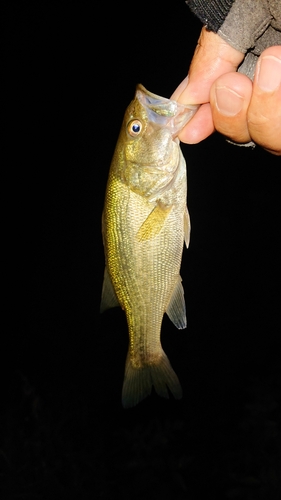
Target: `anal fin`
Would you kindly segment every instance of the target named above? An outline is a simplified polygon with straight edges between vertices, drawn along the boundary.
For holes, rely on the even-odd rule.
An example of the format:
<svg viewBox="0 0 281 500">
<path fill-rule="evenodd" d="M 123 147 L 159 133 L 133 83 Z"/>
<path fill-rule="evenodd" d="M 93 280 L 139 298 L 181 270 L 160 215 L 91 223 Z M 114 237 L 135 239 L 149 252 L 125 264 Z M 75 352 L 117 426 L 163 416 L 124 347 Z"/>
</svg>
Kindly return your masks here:
<svg viewBox="0 0 281 500">
<path fill-rule="evenodd" d="M 184 292 L 183 287 L 181 281 L 181 277 L 179 276 L 178 280 L 175 286 L 168 306 L 166 312 L 170 319 L 178 329 L 182 329 L 186 328 L 187 324 L 186 319 L 186 310 L 184 296 Z"/>
</svg>

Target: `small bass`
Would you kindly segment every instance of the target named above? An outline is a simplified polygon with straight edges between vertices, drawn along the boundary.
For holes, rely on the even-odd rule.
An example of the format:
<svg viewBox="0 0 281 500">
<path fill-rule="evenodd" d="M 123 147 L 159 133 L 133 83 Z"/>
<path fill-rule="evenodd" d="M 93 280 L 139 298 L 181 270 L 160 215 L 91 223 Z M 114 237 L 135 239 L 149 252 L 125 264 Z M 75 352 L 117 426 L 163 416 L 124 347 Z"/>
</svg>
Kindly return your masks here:
<svg viewBox="0 0 281 500">
<path fill-rule="evenodd" d="M 101 305 L 101 312 L 119 304 L 126 313 L 129 333 L 129 346 L 125 369 L 122 397 L 123 407 L 134 406 L 150 394 L 153 386 L 159 396 L 169 397 L 168 388 L 176 399 L 182 398 L 182 391 L 178 378 L 162 348 L 160 339 L 162 319 L 165 312 L 178 329 L 186 328 L 186 316 L 184 295 L 180 274 L 180 268 L 184 242 L 188 248 L 190 233 L 190 222 L 186 203 L 187 189 L 185 160 L 182 154 L 177 136 L 179 132 L 197 110 L 197 106 L 185 106 L 173 101 L 150 93 L 142 86 L 138 84 L 134 99 L 127 108 L 110 168 L 106 191 L 102 222 L 102 230 L 105 255 L 105 269 Z"/>
</svg>

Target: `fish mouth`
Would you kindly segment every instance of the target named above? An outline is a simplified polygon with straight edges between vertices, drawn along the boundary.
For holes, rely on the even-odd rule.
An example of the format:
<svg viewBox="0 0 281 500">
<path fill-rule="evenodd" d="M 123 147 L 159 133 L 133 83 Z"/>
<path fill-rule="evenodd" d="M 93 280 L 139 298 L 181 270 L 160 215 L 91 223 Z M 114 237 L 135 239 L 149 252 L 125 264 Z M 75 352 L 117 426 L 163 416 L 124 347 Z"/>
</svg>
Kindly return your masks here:
<svg viewBox="0 0 281 500">
<path fill-rule="evenodd" d="M 164 127 L 170 130 L 173 139 L 177 137 L 182 128 L 189 122 L 196 112 L 199 106 L 197 105 L 184 105 L 173 100 L 159 96 L 150 92 L 142 85 L 138 83 L 135 96 L 146 110 L 148 116 L 148 120 L 156 124 L 161 127 Z"/>
</svg>

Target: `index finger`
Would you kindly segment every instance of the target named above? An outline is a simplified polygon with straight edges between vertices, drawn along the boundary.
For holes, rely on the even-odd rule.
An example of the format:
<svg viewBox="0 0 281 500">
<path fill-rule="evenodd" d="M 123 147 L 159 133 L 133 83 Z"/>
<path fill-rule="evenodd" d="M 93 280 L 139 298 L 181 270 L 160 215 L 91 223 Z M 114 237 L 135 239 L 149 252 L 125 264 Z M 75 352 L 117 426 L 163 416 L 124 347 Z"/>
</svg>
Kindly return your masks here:
<svg viewBox="0 0 281 500">
<path fill-rule="evenodd" d="M 188 79 L 185 79 L 174 92 L 171 98 L 185 104 L 200 104 L 210 102 L 210 89 L 214 81 L 221 75 L 232 71 L 236 71 L 238 66 L 242 61 L 244 57 L 243 53 L 233 48 L 218 35 L 203 28 L 200 35 L 189 70 Z"/>
<path fill-rule="evenodd" d="M 183 129 L 179 135 L 179 139 L 184 142 L 191 144 L 197 143 L 204 139 L 214 132 L 214 128 L 210 103 L 210 90 L 213 83 L 220 75 L 234 71 L 236 71 L 238 66 L 244 58 L 244 54 L 238 51 L 229 45 L 218 35 L 203 28 L 201 32 L 195 52 L 190 66 L 188 75 L 178 87 L 173 94 L 171 98 L 185 104 L 201 104 L 201 106 L 193 118 Z"/>
</svg>

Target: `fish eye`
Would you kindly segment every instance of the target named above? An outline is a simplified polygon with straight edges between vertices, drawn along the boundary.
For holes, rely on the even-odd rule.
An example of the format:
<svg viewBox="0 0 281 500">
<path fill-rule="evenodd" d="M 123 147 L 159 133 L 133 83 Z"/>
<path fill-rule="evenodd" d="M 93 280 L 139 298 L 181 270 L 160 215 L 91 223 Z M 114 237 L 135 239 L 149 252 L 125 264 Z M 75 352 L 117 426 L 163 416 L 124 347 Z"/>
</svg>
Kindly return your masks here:
<svg viewBox="0 0 281 500">
<path fill-rule="evenodd" d="M 129 134 L 133 137 L 139 135 L 142 129 L 142 122 L 136 119 L 128 123 L 127 130 Z"/>
</svg>

